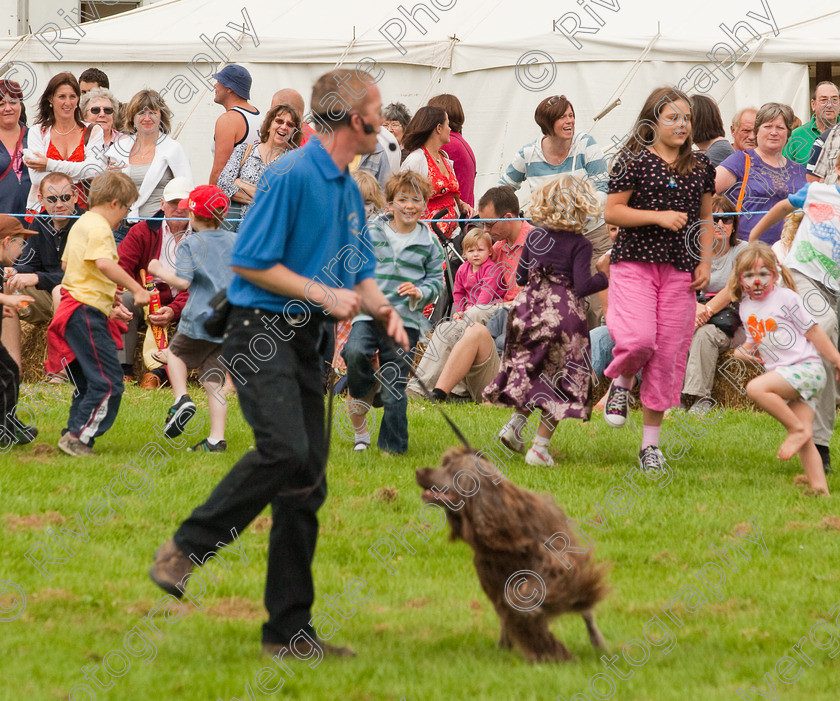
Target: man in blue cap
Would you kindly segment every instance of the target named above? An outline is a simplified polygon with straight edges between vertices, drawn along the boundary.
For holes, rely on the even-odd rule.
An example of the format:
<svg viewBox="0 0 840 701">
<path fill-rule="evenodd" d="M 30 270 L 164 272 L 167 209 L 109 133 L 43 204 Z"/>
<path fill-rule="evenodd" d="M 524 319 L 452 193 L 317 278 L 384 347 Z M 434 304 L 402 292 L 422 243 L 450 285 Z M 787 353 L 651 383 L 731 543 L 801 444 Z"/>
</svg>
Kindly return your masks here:
<svg viewBox="0 0 840 701">
<path fill-rule="evenodd" d="M 259 110 L 248 103 L 252 81 L 250 73 L 244 68 L 235 64 L 229 64 L 212 77 L 217 81 L 214 87 L 214 102 L 223 106 L 227 111 L 216 120 L 213 147 L 214 153 L 214 160 L 209 180 L 209 184 L 216 185 L 219 175 L 229 159 L 235 147 L 243 142 L 257 144 L 261 143 L 259 132 L 263 119 Z"/>
</svg>

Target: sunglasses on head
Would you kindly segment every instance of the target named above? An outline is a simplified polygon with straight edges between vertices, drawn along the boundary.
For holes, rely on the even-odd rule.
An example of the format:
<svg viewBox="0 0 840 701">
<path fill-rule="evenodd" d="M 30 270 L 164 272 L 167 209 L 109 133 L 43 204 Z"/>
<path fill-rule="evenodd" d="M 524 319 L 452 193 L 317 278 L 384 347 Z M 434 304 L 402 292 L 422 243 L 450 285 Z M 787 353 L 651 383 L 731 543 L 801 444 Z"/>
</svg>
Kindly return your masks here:
<svg viewBox="0 0 840 701">
<path fill-rule="evenodd" d="M 550 98 L 549 99 L 547 104 L 549 105 L 553 105 L 558 103 L 562 101 L 564 101 L 568 102 L 568 101 L 565 95 L 560 95 L 558 96 L 554 96 Z"/>
<path fill-rule="evenodd" d="M 111 115 L 114 113 L 114 109 L 110 107 L 101 107 L 95 106 L 97 107 L 90 107 L 89 110 L 92 114 L 97 115 L 102 111 L 107 115 Z"/>
<path fill-rule="evenodd" d="M 50 203 L 56 203 L 59 199 L 63 202 L 69 202 L 72 198 L 74 194 L 65 194 L 58 195 L 50 195 L 43 198 Z"/>
</svg>

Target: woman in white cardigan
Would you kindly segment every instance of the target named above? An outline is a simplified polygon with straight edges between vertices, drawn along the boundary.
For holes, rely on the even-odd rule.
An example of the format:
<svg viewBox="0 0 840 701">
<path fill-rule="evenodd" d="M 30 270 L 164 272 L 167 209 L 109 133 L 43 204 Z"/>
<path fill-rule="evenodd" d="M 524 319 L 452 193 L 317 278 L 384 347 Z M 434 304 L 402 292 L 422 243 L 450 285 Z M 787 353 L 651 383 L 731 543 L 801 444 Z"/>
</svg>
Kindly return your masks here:
<svg viewBox="0 0 840 701">
<path fill-rule="evenodd" d="M 32 185 L 27 203 L 28 209 L 40 209 L 38 192 L 40 183 L 49 172 L 59 172 L 68 175 L 76 183 L 90 180 L 104 171 L 107 165 L 104 147 L 104 134 L 101 126 L 84 123 L 79 107 L 80 89 L 75 77 L 70 73 L 60 73 L 50 79 L 39 101 L 39 110 L 35 125 L 28 133 L 28 147 L 24 153 L 24 161 L 28 168 Z M 85 190 L 79 187 L 80 205 L 85 208 Z"/>
<path fill-rule="evenodd" d="M 113 167 L 121 168 L 137 185 L 139 196 L 128 215 L 129 220 L 150 218 L 159 210 L 163 189 L 173 178 L 182 177 L 193 183 L 193 176 L 188 156 L 184 148 L 167 134 L 171 129 L 171 113 L 159 93 L 153 90 L 144 89 L 137 93 L 128 104 L 126 111 L 126 129 L 129 133 L 120 137 L 109 151 L 108 156 Z"/>
</svg>

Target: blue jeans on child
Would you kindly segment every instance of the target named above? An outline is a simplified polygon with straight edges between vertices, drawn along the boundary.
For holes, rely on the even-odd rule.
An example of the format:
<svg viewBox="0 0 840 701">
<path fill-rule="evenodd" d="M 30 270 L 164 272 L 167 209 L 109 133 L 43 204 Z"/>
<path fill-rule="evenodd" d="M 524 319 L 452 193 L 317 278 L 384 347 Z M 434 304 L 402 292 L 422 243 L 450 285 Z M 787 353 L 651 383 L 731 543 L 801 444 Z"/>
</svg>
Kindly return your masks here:
<svg viewBox="0 0 840 701">
<path fill-rule="evenodd" d="M 72 314 L 66 323 L 65 340 L 75 356 L 74 361 L 68 365 L 76 391 L 70 407 L 67 430 L 91 448 L 95 438 L 106 432 L 115 422 L 124 389 L 122 368 L 118 360 L 116 343 L 108 328 L 108 318 L 99 310 L 83 303 Z"/>
<path fill-rule="evenodd" d="M 380 449 L 397 454 L 405 453 L 408 447 L 407 399 L 405 393 L 409 360 L 395 352 L 396 347 L 392 339 L 387 339 L 372 321 L 359 321 L 353 324 L 349 337 L 342 352 L 347 368 L 347 384 L 350 397 L 359 400 L 371 399 L 378 379 L 382 379 L 381 397 L 384 409 L 377 444 Z M 406 328 L 412 353 L 419 338 L 419 330 Z M 380 372 L 375 372 L 371 361 L 378 349 Z"/>
</svg>

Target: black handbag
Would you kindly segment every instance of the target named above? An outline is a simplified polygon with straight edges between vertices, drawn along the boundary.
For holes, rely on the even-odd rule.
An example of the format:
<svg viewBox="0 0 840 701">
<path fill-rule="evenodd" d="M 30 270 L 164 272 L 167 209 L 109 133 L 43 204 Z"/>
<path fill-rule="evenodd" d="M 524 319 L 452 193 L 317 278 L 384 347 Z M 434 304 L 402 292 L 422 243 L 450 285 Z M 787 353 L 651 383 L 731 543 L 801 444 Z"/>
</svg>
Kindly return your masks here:
<svg viewBox="0 0 840 701">
<path fill-rule="evenodd" d="M 222 337 L 226 329 L 228 320 L 232 306 L 226 295 L 226 288 L 212 297 L 209 303 L 213 313 L 204 323 L 204 328 L 207 333 L 214 337 Z"/>
<path fill-rule="evenodd" d="M 725 333 L 731 339 L 741 324 L 738 307 L 738 303 L 732 302 L 710 318 L 707 323 L 715 326 Z M 706 304 L 713 299 L 714 295 L 705 295 L 699 292 L 697 296 L 698 303 L 702 304 Z"/>
</svg>

